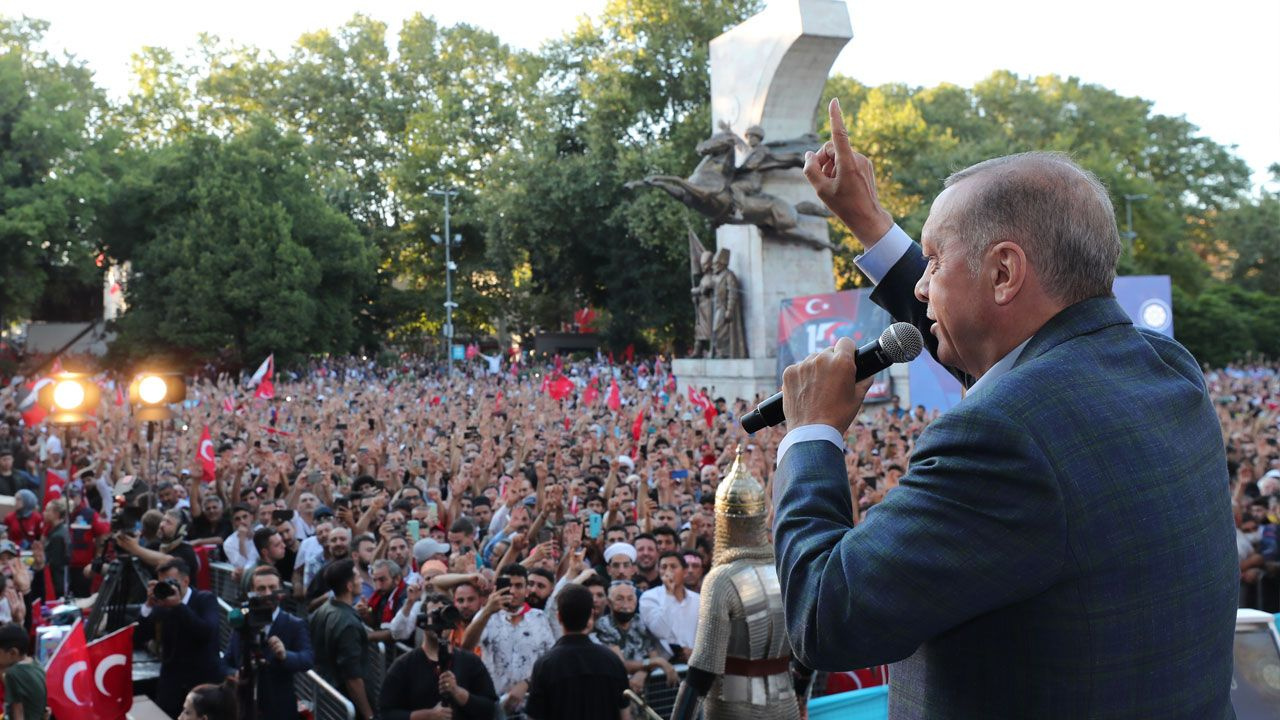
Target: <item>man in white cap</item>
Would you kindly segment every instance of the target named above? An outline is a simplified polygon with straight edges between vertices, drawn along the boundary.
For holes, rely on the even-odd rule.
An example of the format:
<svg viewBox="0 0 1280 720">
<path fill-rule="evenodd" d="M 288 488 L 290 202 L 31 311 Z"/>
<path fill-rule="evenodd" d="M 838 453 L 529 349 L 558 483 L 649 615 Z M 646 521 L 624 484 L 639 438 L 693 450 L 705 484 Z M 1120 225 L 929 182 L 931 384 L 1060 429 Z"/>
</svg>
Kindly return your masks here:
<svg viewBox="0 0 1280 720">
<path fill-rule="evenodd" d="M 629 543 L 623 542 L 617 542 L 608 546 L 604 552 L 604 557 L 607 573 L 611 581 L 631 581 L 636 571 L 635 561 L 637 555 L 635 547 Z"/>
<path fill-rule="evenodd" d="M 413 553 L 416 564 L 420 567 L 429 560 L 435 559 L 444 562 L 447 568 L 448 562 L 448 556 L 451 549 L 448 543 L 429 538 L 420 539 L 413 547 Z"/>
</svg>

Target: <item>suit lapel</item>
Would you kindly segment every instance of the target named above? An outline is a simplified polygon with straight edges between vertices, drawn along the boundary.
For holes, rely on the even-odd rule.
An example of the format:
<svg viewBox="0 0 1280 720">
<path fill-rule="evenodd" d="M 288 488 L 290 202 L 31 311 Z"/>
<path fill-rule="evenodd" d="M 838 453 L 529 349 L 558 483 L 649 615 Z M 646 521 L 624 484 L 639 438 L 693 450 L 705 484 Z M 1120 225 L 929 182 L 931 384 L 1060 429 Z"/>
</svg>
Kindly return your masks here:
<svg viewBox="0 0 1280 720">
<path fill-rule="evenodd" d="M 1132 321 L 1113 297 L 1101 297 L 1088 299 L 1067 307 L 1047 322 L 1032 338 L 1014 364 L 1015 368 L 1051 350 L 1060 344 L 1079 336 L 1088 334 L 1117 325 L 1131 325 Z"/>
</svg>

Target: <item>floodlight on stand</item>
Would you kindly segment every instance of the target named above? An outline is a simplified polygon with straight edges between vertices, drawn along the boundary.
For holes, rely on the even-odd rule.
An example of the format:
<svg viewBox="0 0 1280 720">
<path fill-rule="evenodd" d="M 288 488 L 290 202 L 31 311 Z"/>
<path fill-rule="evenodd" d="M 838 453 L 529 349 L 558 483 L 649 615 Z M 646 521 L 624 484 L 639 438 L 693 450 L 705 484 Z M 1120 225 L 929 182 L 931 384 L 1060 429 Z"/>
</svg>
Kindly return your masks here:
<svg viewBox="0 0 1280 720">
<path fill-rule="evenodd" d="M 160 421 L 169 419 L 172 415 L 168 405 L 183 401 L 186 396 L 185 382 L 180 374 L 174 373 L 158 373 L 151 372 L 138 374 L 129 387 L 130 402 L 136 407 L 135 418 L 145 421 Z"/>
<path fill-rule="evenodd" d="M 100 391 L 87 374 L 68 372 L 56 374 L 50 383 L 41 388 L 37 397 L 37 403 L 49 412 L 48 422 L 59 425 L 73 425 L 86 422 L 97 408 L 100 397 Z"/>
</svg>

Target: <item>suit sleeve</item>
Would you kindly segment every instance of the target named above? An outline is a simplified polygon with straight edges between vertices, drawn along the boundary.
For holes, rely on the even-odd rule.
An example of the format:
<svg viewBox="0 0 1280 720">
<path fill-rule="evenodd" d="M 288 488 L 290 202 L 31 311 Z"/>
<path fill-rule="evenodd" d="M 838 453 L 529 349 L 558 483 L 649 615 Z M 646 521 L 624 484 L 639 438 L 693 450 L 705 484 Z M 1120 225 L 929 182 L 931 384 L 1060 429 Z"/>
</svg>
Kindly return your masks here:
<svg viewBox="0 0 1280 720">
<path fill-rule="evenodd" d="M 285 670 L 292 673 L 301 673 L 310 670 L 314 665 L 314 655 L 309 634 L 306 627 L 299 621 L 289 623 L 291 639 L 281 638 L 286 646 L 286 659 L 281 663 Z"/>
<path fill-rule="evenodd" d="M 1057 581 L 1067 544 L 1065 516 L 1056 477 L 1032 435 L 989 408 L 976 404 L 953 408 L 922 435 L 909 471 L 856 528 L 852 526 L 850 492 L 841 452 L 828 442 L 807 442 L 792 447 L 779 468 L 777 481 L 782 484 L 775 528 L 778 568 L 788 630 L 797 655 L 806 666 L 824 670 L 844 670 L 892 662 L 908 657 L 926 640 L 988 611 L 1040 593 Z"/>
<path fill-rule="evenodd" d="M 895 321 L 910 323 L 919 329 L 924 339 L 926 349 L 937 360 L 938 339 L 929 331 L 932 321 L 927 318 L 927 305 L 915 297 L 914 287 L 925 271 L 927 263 L 918 244 L 912 242 L 903 255 L 880 282 L 870 296 L 873 302 L 887 310 Z M 955 368 L 943 366 L 965 387 L 970 387 L 975 379 Z"/>
<path fill-rule="evenodd" d="M 227 649 L 222 659 L 223 671 L 224 675 L 230 675 L 238 672 L 240 668 L 239 653 L 239 633 L 233 631 Z"/>
<path fill-rule="evenodd" d="M 157 607 L 152 614 L 175 626 L 177 632 L 195 644 L 202 644 L 216 641 L 219 621 L 219 609 L 215 596 L 202 593 L 193 593 L 189 604 L 180 604 L 171 608 Z"/>
</svg>

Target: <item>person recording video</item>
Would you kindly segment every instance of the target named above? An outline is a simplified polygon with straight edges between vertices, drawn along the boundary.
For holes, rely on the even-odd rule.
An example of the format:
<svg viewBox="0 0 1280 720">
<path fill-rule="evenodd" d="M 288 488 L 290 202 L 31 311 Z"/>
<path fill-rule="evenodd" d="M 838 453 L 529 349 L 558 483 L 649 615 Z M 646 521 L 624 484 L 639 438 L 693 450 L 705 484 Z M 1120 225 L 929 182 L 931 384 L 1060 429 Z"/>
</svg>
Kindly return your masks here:
<svg viewBox="0 0 1280 720">
<path fill-rule="evenodd" d="M 439 642 L 441 635 L 456 626 L 460 619 L 459 613 L 443 595 L 433 594 L 426 598 L 416 621 L 424 636 L 421 646 L 402 656 L 392 664 L 383 683 L 380 701 L 381 717 L 385 720 L 441 720 L 445 718 L 493 718 L 496 710 L 497 695 L 489 673 L 482 661 L 471 652 L 454 652 L 448 644 Z"/>
<path fill-rule="evenodd" d="M 184 700 L 191 689 L 203 683 L 219 683 L 223 676 L 219 654 L 218 631 L 219 608 L 216 597 L 211 592 L 191 588 L 189 567 L 183 560 L 172 560 L 158 567 L 157 580 L 149 582 L 147 600 L 141 611 L 142 620 L 138 631 L 143 641 L 153 640 L 157 643 L 161 666 L 158 686 L 157 705 L 172 718 L 181 712 Z"/>
<path fill-rule="evenodd" d="M 294 675 L 312 669 L 314 658 L 308 628 L 303 620 L 279 608 L 283 584 L 276 568 L 263 565 L 256 568 L 251 575 L 250 590 L 250 615 L 256 612 L 262 613 L 265 624 L 257 629 L 251 617 L 246 631 L 254 635 L 251 641 L 254 645 L 249 652 L 250 660 L 257 662 L 252 679 L 241 673 L 245 660 L 242 650 L 242 637 L 245 631 L 233 633 L 223 661 L 228 678 L 240 682 L 243 690 L 245 683 L 252 682 L 257 686 L 248 688 L 251 693 L 256 689 L 255 716 L 263 718 L 297 718 L 297 700 L 294 688 Z"/>
</svg>

